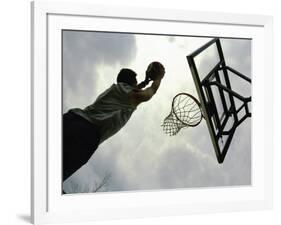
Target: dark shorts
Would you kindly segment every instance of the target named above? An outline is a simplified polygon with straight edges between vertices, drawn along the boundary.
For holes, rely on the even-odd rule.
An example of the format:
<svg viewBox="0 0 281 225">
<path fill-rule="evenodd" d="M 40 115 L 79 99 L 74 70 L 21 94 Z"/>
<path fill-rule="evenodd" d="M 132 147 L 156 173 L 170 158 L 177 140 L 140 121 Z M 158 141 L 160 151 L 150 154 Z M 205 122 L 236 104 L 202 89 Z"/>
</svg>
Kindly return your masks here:
<svg viewBox="0 0 281 225">
<path fill-rule="evenodd" d="M 88 161 L 99 145 L 100 137 L 98 129 L 91 123 L 84 118 L 72 112 L 68 112 L 63 115 L 63 156 L 62 154 L 63 160 L 63 181 L 64 181 Z"/>
</svg>

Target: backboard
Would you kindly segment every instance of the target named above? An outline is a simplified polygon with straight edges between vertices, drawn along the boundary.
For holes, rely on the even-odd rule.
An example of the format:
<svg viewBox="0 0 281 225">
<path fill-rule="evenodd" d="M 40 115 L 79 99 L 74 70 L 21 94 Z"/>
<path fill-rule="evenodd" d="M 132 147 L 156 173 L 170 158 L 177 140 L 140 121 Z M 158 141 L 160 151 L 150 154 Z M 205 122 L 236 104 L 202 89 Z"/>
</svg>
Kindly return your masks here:
<svg viewBox="0 0 281 225">
<path fill-rule="evenodd" d="M 218 163 L 223 163 L 228 150 L 235 133 L 237 127 L 246 119 L 252 115 L 249 109 L 249 104 L 251 101 L 251 96 L 246 97 L 232 89 L 231 80 L 234 79 L 240 79 L 244 82 L 251 83 L 251 79 L 234 69 L 226 65 L 221 43 L 219 38 L 214 38 L 196 50 L 191 54 L 187 56 L 187 59 L 201 105 L 204 118 L 206 122 L 211 139 L 216 155 Z M 207 53 L 209 57 L 205 57 Z M 208 63 L 206 60 L 208 58 Z"/>
</svg>

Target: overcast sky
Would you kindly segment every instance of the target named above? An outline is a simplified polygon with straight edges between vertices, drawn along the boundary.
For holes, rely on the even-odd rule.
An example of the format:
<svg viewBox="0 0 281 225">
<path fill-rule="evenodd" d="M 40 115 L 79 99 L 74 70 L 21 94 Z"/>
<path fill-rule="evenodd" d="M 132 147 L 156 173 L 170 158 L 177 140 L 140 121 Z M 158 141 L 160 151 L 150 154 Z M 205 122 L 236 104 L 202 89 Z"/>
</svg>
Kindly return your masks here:
<svg viewBox="0 0 281 225">
<path fill-rule="evenodd" d="M 92 192 L 106 175 L 110 173 L 110 178 L 101 191 L 123 191 L 180 188 L 209 187 L 239 185 L 251 185 L 251 119 L 247 119 L 237 130 L 227 155 L 223 164 L 218 164 L 215 155 L 205 121 L 195 128 L 182 129 L 177 135 L 171 137 L 164 133 L 161 126 L 164 118 L 169 114 L 173 97 L 180 92 L 188 92 L 197 97 L 194 84 L 187 61 L 186 56 L 211 39 L 210 38 L 186 37 L 155 35 L 140 35 L 111 33 L 64 31 L 63 36 L 63 111 L 65 112 L 71 108 L 78 107 L 83 108 L 92 103 L 100 93 L 116 82 L 117 73 L 124 67 L 130 68 L 136 71 L 139 83 L 144 79 L 146 67 L 151 61 L 161 61 L 165 67 L 166 74 L 156 95 L 148 102 L 139 105 L 129 121 L 121 131 L 101 144 L 87 164 L 78 171 L 64 183 L 64 189 L 68 192 Z M 232 67 L 250 77 L 251 73 L 251 40 L 223 39 L 221 41 L 227 64 Z M 216 53 L 211 49 L 196 60 L 201 72 L 206 72 L 210 65 L 216 62 Z M 251 87 L 238 79 L 232 80 L 233 86 L 236 90 L 247 96 L 251 95 Z"/>
</svg>

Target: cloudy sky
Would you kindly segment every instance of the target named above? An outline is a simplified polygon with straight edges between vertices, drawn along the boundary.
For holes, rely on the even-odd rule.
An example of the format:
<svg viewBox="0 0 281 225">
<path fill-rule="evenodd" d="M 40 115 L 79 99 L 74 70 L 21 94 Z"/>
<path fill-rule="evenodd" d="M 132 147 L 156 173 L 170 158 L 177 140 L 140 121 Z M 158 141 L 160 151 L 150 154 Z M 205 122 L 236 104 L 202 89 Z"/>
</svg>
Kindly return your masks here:
<svg viewBox="0 0 281 225">
<path fill-rule="evenodd" d="M 121 68 L 126 67 L 136 71 L 139 83 L 144 79 L 146 67 L 151 61 L 161 61 L 165 67 L 166 74 L 156 95 L 148 102 L 141 104 L 134 113 L 129 121 L 121 131 L 101 144 L 88 163 L 79 170 L 64 183 L 64 190 L 69 193 L 92 192 L 103 179 L 108 176 L 107 182 L 100 191 L 125 191 L 179 188 L 188 188 L 247 185 L 251 185 L 251 119 L 247 119 L 237 130 L 227 155 L 223 164 L 218 164 L 215 155 L 205 121 L 195 128 L 182 129 L 177 135 L 171 137 L 164 133 L 161 126 L 164 118 L 169 114 L 173 97 L 180 92 L 188 92 L 197 97 L 194 84 L 187 61 L 186 56 L 211 39 L 206 38 L 174 36 L 91 32 L 63 31 L 63 113 L 74 107 L 83 108 L 94 102 L 97 96 L 112 84 L 116 82 L 116 77 Z M 223 49 L 227 64 L 232 67 L 250 77 L 251 73 L 251 40 L 221 39 Z M 200 71 L 204 74 L 217 60 L 216 52 L 212 48 L 196 59 Z M 238 79 L 232 80 L 233 88 L 247 97 L 252 93 L 250 85 L 246 85 Z"/>
</svg>

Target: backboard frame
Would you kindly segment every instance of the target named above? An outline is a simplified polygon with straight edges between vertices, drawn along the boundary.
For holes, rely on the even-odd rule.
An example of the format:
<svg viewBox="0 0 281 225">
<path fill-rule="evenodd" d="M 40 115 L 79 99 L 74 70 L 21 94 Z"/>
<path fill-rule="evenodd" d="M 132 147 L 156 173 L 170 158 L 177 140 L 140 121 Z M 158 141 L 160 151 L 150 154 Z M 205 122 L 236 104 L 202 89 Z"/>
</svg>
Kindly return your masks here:
<svg viewBox="0 0 281 225">
<path fill-rule="evenodd" d="M 238 77 L 251 84 L 251 79 L 232 68 L 226 65 L 221 43 L 219 38 L 214 38 L 186 57 L 189 64 L 190 69 L 196 88 L 201 105 L 203 114 L 207 124 L 211 139 L 216 155 L 218 163 L 223 163 L 224 160 L 229 148 L 237 127 L 246 119 L 251 116 L 248 105 L 251 101 L 251 97 L 243 97 L 232 89 L 228 73 L 229 71 Z M 195 61 L 195 57 L 197 56 L 212 45 L 216 45 L 219 57 L 219 61 L 201 81 Z M 222 119 L 218 113 L 212 89 L 212 85 L 218 88 L 223 108 L 224 117 Z M 226 128 L 226 125 L 231 117 L 233 117 L 234 121 L 230 129 Z M 219 142 L 222 136 L 227 137 L 224 146 L 220 147 Z M 237 109 L 234 99 L 237 98 L 244 103 Z M 243 109 L 245 109 L 245 113 L 242 118 L 238 119 L 238 113 Z M 225 81 L 225 85 L 222 85 L 220 71 L 222 71 L 222 75 Z M 226 100 L 227 96 L 229 98 L 230 106 L 227 106 Z"/>
</svg>

